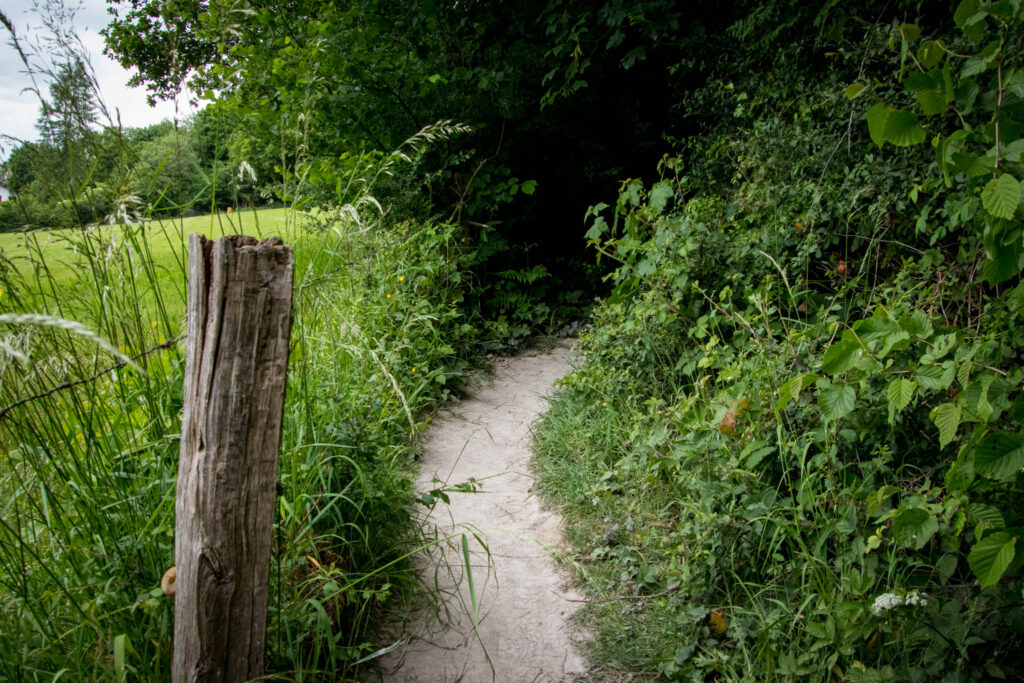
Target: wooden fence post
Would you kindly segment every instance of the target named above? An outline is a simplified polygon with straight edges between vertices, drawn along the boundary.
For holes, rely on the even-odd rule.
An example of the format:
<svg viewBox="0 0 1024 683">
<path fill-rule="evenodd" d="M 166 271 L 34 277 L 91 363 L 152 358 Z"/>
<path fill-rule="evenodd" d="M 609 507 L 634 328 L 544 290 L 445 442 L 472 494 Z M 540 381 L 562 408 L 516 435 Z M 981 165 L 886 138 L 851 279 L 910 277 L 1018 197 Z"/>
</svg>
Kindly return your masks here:
<svg viewBox="0 0 1024 683">
<path fill-rule="evenodd" d="M 291 314 L 293 270 L 293 252 L 276 237 L 259 242 L 248 236 L 220 237 L 214 242 L 193 233 L 189 238 L 187 340 L 183 414 L 176 505 L 174 654 L 172 676 L 174 682 L 243 682 L 262 675 L 264 668 L 267 600 L 278 455 L 286 383 Z"/>
</svg>

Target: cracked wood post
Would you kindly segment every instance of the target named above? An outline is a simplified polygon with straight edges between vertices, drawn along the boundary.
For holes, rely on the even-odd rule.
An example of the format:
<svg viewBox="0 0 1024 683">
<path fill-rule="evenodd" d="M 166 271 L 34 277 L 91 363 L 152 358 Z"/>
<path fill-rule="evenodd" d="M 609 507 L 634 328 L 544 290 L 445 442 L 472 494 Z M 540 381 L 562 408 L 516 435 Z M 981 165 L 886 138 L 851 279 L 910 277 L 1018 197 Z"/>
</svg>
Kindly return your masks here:
<svg viewBox="0 0 1024 683">
<path fill-rule="evenodd" d="M 292 297 L 293 251 L 276 237 L 259 242 L 248 236 L 220 237 L 214 242 L 193 233 L 189 238 L 187 341 L 183 412 L 176 505 L 174 653 L 172 675 L 174 683 L 242 682 L 263 674 L 269 570 L 279 445 L 286 384 Z"/>
</svg>

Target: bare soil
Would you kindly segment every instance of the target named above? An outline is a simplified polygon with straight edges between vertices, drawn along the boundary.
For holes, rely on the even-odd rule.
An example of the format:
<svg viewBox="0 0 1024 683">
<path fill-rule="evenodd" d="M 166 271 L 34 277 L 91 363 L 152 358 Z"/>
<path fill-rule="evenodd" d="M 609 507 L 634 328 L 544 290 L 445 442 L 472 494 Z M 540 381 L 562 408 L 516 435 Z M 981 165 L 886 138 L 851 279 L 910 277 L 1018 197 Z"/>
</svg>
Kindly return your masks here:
<svg viewBox="0 0 1024 683">
<path fill-rule="evenodd" d="M 577 598 L 551 556 L 562 543 L 560 518 L 555 511 L 544 510 L 531 490 L 533 479 L 529 473 L 531 425 L 545 408 L 554 381 L 569 371 L 570 345 L 564 341 L 552 349 L 495 360 L 493 377 L 472 389 L 468 398 L 437 417 L 425 437 L 423 462 L 417 491 L 445 488 L 451 504 L 438 503 L 425 519 L 439 537 L 449 539 L 421 557 L 420 573 L 427 586 L 444 599 L 443 608 L 418 613 L 407 627 L 404 644 L 384 657 L 379 670 L 381 680 L 399 682 L 495 681 L 548 683 L 583 679 L 588 668 L 575 647 L 584 636 L 570 628 L 569 619 L 578 605 L 565 598 Z M 465 572 L 463 537 L 470 556 L 470 572 Z M 466 483 L 477 492 L 452 491 L 453 486 Z"/>
</svg>

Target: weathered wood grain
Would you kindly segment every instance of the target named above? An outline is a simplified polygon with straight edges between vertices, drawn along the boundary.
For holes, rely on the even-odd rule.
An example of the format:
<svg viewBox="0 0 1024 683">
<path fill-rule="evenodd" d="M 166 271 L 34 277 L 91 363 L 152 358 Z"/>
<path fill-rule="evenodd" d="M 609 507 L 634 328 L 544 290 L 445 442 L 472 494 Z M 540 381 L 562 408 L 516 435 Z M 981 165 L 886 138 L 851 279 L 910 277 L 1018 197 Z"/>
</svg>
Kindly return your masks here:
<svg viewBox="0 0 1024 683">
<path fill-rule="evenodd" d="M 242 682 L 263 674 L 267 599 L 278 454 L 285 392 L 291 316 L 293 269 L 292 250 L 275 237 L 259 242 L 248 236 L 220 237 L 214 243 L 196 234 L 190 235 L 186 368 L 176 507 L 176 582 L 173 672 L 174 682 Z"/>
</svg>

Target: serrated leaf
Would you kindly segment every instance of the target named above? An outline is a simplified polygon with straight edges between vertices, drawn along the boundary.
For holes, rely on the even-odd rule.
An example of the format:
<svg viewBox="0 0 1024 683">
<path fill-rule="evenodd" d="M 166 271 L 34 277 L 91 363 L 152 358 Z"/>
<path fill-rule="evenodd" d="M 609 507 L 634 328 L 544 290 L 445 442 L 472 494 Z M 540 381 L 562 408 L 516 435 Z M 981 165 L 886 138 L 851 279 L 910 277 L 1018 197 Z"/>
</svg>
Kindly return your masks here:
<svg viewBox="0 0 1024 683">
<path fill-rule="evenodd" d="M 893 521 L 893 536 L 897 543 L 906 547 L 912 547 L 919 550 L 924 547 L 931 538 L 938 530 L 938 524 L 934 515 L 925 509 L 915 507 L 901 508 L 897 512 Z"/>
<path fill-rule="evenodd" d="M 847 86 L 845 90 L 845 94 L 848 99 L 852 100 L 859 96 L 866 90 L 866 86 L 862 84 L 858 83 L 854 83 Z"/>
<path fill-rule="evenodd" d="M 911 112 L 903 110 L 890 110 L 885 120 L 884 135 L 885 140 L 897 146 L 908 146 L 922 143 L 926 137 L 926 131 L 920 126 L 916 116 Z"/>
<path fill-rule="evenodd" d="M 987 422 L 993 413 L 994 409 L 988 397 L 988 391 L 995 379 L 995 375 L 988 373 L 984 373 L 973 382 L 961 382 L 966 388 L 963 397 L 966 406 L 980 422 Z"/>
<path fill-rule="evenodd" d="M 919 48 L 917 55 L 918 59 L 926 69 L 930 69 L 938 65 L 945 54 L 944 45 L 941 40 L 929 40 L 923 42 Z"/>
<path fill-rule="evenodd" d="M 951 403 L 944 403 L 937 406 L 931 411 L 930 418 L 939 430 L 940 444 L 940 448 L 944 448 L 954 438 L 961 419 L 961 410 L 958 405 Z"/>
<path fill-rule="evenodd" d="M 840 419 L 852 411 L 856 398 L 856 394 L 852 386 L 840 383 L 832 383 L 825 380 L 817 382 L 819 388 L 818 403 L 826 421 L 834 421 Z"/>
<path fill-rule="evenodd" d="M 979 0 L 962 0 L 957 7 L 954 13 L 954 21 L 957 27 L 961 29 L 978 13 Z"/>
<path fill-rule="evenodd" d="M 941 365 L 923 365 L 919 367 L 915 373 L 915 378 L 919 386 L 925 390 L 942 390 L 947 388 L 952 382 L 955 376 L 955 364 L 948 362 Z"/>
<path fill-rule="evenodd" d="M 983 589 L 996 585 L 1014 558 L 1016 538 L 1005 532 L 997 532 L 985 536 L 972 547 L 968 555 L 968 564 Z"/>
<path fill-rule="evenodd" d="M 802 380 L 801 376 L 796 376 L 782 385 L 777 403 L 777 409 L 780 411 L 784 410 L 792 400 L 798 398 L 802 388 Z"/>
<path fill-rule="evenodd" d="M 890 110 L 887 106 L 882 103 L 877 103 L 867 112 L 866 116 L 869 128 L 869 133 L 872 140 L 879 148 L 883 147 L 886 140 L 885 133 L 887 120 L 889 116 Z"/>
<path fill-rule="evenodd" d="M 996 168 L 995 164 L 996 160 L 994 157 L 976 155 L 964 152 L 955 152 L 950 156 L 950 160 L 955 168 L 969 176 L 973 177 L 982 175 L 991 174 Z"/>
<path fill-rule="evenodd" d="M 889 412 L 889 422 L 892 423 L 896 414 L 902 411 L 909 403 L 912 399 L 917 386 L 915 382 L 901 378 L 891 381 L 887 389 L 887 393 Z"/>
<path fill-rule="evenodd" d="M 967 506 L 966 512 L 968 521 L 976 528 L 974 532 L 976 536 L 981 536 L 986 529 L 1001 529 L 1006 525 L 1002 514 L 998 509 L 991 505 L 979 503 L 972 503 Z"/>
<path fill-rule="evenodd" d="M 1012 218 L 1015 210 L 1020 201 L 1021 188 L 1019 183 L 1010 173 L 1005 173 L 998 178 L 989 181 L 982 192 L 982 202 L 985 209 L 994 217 L 1008 219 Z"/>
<path fill-rule="evenodd" d="M 917 310 L 910 316 L 906 316 L 899 319 L 900 326 L 910 334 L 920 339 L 926 338 L 933 334 L 934 329 L 928 315 L 922 311 Z"/>
<path fill-rule="evenodd" d="M 1020 271 L 1020 252 L 1021 248 L 1019 231 L 1011 231 L 1005 235 L 1010 238 L 1004 241 L 1004 232 L 993 228 L 986 237 L 985 242 L 986 259 L 982 268 L 982 276 L 988 283 L 993 285 L 1002 283 L 1016 276 Z"/>
<path fill-rule="evenodd" d="M 946 101 L 942 92 L 933 90 L 921 90 L 914 93 L 923 112 L 927 116 L 933 116 L 943 113 L 947 107 Z"/>
<path fill-rule="evenodd" d="M 1024 69 L 1014 69 L 1009 71 L 1004 75 L 1003 82 L 1003 86 L 1006 91 L 1011 93 L 1017 97 L 1024 99 Z M 1019 140 L 1014 142 L 1021 142 Z"/>
<path fill-rule="evenodd" d="M 856 335 L 852 333 L 844 333 L 841 338 L 828 349 L 823 356 L 820 370 L 824 373 L 834 375 L 845 372 L 854 366 L 863 354 L 862 346 Z"/>
<path fill-rule="evenodd" d="M 1012 479 L 1024 469 L 1024 440 L 1020 435 L 1004 433 L 992 433 L 987 435 L 977 449 L 974 462 L 976 471 L 987 479 L 1002 480 Z"/>
<path fill-rule="evenodd" d="M 652 187 L 649 198 L 650 206 L 654 209 L 657 214 L 661 214 L 664 210 L 668 201 L 673 196 L 673 191 L 672 184 L 668 181 L 660 181 Z"/>
<path fill-rule="evenodd" d="M 915 24 L 907 23 L 902 25 L 899 29 L 902 38 L 908 42 L 916 42 L 920 37 L 921 32 L 919 26 Z"/>
</svg>

